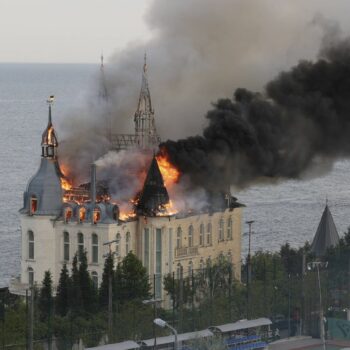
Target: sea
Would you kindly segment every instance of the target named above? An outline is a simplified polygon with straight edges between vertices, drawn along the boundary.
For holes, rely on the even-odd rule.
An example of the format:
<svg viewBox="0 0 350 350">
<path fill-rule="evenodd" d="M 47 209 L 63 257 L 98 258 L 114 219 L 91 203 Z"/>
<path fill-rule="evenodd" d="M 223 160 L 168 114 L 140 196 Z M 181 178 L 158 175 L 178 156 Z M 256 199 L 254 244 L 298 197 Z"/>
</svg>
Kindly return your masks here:
<svg viewBox="0 0 350 350">
<path fill-rule="evenodd" d="M 24 191 L 29 180 L 39 167 L 41 135 L 47 123 L 47 108 L 46 101 L 49 95 L 55 95 L 56 100 L 53 110 L 54 123 L 59 125 L 63 118 L 69 118 L 70 110 L 84 101 L 88 89 L 95 80 L 99 67 L 92 64 L 0 64 L 0 287 L 8 285 L 10 278 L 19 275 L 21 243 L 19 214 L 18 210 L 22 207 Z M 279 249 L 282 244 L 289 242 L 294 248 L 312 240 L 327 200 L 340 236 L 345 232 L 350 224 L 350 160 L 339 160 L 334 164 L 333 169 L 326 173 L 311 179 L 281 181 L 273 185 L 259 185 L 233 194 L 246 206 L 243 211 L 242 232 L 242 258 L 247 254 L 248 228 L 246 221 L 253 220 L 252 251 L 263 250 L 274 251 Z"/>
</svg>

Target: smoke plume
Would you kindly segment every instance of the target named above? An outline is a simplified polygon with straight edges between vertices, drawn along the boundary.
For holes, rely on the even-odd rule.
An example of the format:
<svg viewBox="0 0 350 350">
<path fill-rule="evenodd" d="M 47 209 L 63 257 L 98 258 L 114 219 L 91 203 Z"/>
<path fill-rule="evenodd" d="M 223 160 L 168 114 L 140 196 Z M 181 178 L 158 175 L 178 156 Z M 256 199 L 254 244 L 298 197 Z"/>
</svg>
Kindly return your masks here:
<svg viewBox="0 0 350 350">
<path fill-rule="evenodd" d="M 243 187 L 259 181 L 299 177 L 312 170 L 332 163 L 335 158 L 349 155 L 346 140 L 348 133 L 347 111 L 348 107 L 348 41 L 339 39 L 339 30 L 335 24 L 325 20 L 318 12 L 331 13 L 336 7 L 339 16 L 348 13 L 348 1 L 337 1 L 337 7 L 324 0 L 285 0 L 283 4 L 274 0 L 184 0 L 174 1 L 154 0 L 145 19 L 153 35 L 147 42 L 135 43 L 111 57 L 105 66 L 104 76 L 96 72 L 96 86 L 103 84 L 108 91 L 108 100 L 100 102 L 98 89 L 92 89 L 86 105 L 72 112 L 60 127 L 64 140 L 60 147 L 60 158 L 76 183 L 88 180 L 90 163 L 106 155 L 110 147 L 106 134 L 110 119 L 113 133 L 133 133 L 133 119 L 141 83 L 141 73 L 144 51 L 148 54 L 149 80 L 157 127 L 162 138 L 181 139 L 177 141 L 165 141 L 161 147 L 168 152 L 171 160 L 184 174 L 181 186 L 185 192 L 190 188 L 203 195 L 201 188 L 209 191 L 226 189 L 229 184 Z M 127 194 L 126 187 L 137 188 L 138 184 L 125 183 L 122 178 L 133 172 L 139 173 L 132 163 L 140 158 L 137 154 L 116 156 L 111 153 L 100 162 L 99 171 L 102 177 L 110 182 L 115 193 Z M 233 99 L 219 99 L 212 108 L 210 104 L 221 96 L 230 96 L 235 89 Z M 111 163 L 112 158 L 122 165 L 122 171 Z M 281 70 L 286 70 L 265 86 L 264 82 L 269 81 Z M 307 60 L 290 69 L 301 57 Z M 202 118 L 210 107 L 207 118 Z M 315 60 L 319 51 L 319 60 Z"/>
<path fill-rule="evenodd" d="M 241 187 L 263 180 L 281 178 L 299 178 L 308 170 L 321 162 L 332 162 L 336 159 L 350 156 L 350 38 L 339 39 L 333 36 L 332 41 L 325 40 L 317 62 L 302 61 L 290 70 L 279 74 L 278 77 L 267 83 L 264 95 L 240 88 L 235 91 L 232 99 L 221 99 L 216 102 L 213 109 L 206 114 L 209 124 L 203 131 L 203 135 L 175 141 L 170 140 L 160 145 L 169 155 L 171 161 L 192 179 L 193 184 L 212 190 L 224 189 L 231 184 Z"/>
</svg>

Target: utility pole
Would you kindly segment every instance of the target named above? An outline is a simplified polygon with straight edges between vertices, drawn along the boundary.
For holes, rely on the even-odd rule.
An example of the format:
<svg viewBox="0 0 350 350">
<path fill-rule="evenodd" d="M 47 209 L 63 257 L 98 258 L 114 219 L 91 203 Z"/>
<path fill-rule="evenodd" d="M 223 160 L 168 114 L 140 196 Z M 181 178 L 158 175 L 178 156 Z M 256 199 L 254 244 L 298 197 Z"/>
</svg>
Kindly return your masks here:
<svg viewBox="0 0 350 350">
<path fill-rule="evenodd" d="M 113 299 L 112 283 L 113 275 L 113 265 L 112 267 L 109 271 L 108 280 L 108 331 L 109 341 L 110 341 L 112 336 L 113 320 L 113 303 L 112 305 Z M 117 240 L 106 241 L 108 242 L 103 243 L 104 246 L 108 245 L 109 251 L 109 253 L 104 255 L 103 258 L 114 257 L 112 256 L 119 254 L 115 252 L 112 252 L 111 247 L 112 243 L 119 243 L 119 240 L 115 239 Z"/>
<path fill-rule="evenodd" d="M 250 312 L 251 294 L 251 240 L 252 228 L 252 224 L 256 221 L 250 220 L 252 221 L 246 221 L 246 225 L 247 223 L 249 227 L 249 236 L 248 247 L 247 266 L 247 318 L 249 321 L 250 316 Z"/>
<path fill-rule="evenodd" d="M 31 285 L 29 291 L 30 289 L 30 306 L 29 325 L 29 350 L 33 350 L 33 334 L 34 316 L 34 287 L 35 286 Z"/>
<path fill-rule="evenodd" d="M 322 341 L 323 346 L 323 350 L 326 350 L 325 334 L 324 319 L 323 315 L 322 294 L 321 290 L 320 271 L 320 267 L 322 267 L 327 268 L 328 264 L 328 262 L 315 261 L 307 264 L 308 271 L 316 268 L 317 272 L 318 281 L 319 295 L 319 308 L 320 328 L 320 337 Z"/>
<path fill-rule="evenodd" d="M 183 287 L 183 267 L 181 264 L 180 269 L 180 270 L 179 291 L 179 327 L 178 327 L 181 332 L 182 332 L 183 324 Z"/>
</svg>

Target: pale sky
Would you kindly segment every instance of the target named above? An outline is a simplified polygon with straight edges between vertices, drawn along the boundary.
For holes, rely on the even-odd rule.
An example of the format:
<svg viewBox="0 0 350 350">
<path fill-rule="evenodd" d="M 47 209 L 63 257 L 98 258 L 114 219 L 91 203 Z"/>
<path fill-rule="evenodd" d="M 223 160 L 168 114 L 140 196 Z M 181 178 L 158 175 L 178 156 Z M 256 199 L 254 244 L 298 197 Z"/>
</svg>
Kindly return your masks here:
<svg viewBox="0 0 350 350">
<path fill-rule="evenodd" d="M 125 48 L 126 45 L 145 40 L 150 37 L 150 33 L 145 24 L 143 17 L 152 0 L 17 0 L 0 0 L 0 62 L 86 62 L 97 63 L 102 49 L 107 59 L 116 50 Z"/>
</svg>

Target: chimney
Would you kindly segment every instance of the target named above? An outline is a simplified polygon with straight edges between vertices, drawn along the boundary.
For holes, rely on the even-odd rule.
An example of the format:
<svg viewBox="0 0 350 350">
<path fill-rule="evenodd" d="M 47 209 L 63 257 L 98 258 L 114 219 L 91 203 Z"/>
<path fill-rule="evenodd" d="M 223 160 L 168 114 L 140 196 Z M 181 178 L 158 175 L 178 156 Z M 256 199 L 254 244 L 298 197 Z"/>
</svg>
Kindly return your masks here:
<svg viewBox="0 0 350 350">
<path fill-rule="evenodd" d="M 94 222 L 94 213 L 96 201 L 96 165 L 93 163 L 92 162 L 91 169 L 91 182 L 90 186 L 91 196 L 91 203 L 92 213 L 91 218 L 93 224 Z"/>
</svg>

